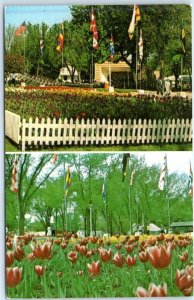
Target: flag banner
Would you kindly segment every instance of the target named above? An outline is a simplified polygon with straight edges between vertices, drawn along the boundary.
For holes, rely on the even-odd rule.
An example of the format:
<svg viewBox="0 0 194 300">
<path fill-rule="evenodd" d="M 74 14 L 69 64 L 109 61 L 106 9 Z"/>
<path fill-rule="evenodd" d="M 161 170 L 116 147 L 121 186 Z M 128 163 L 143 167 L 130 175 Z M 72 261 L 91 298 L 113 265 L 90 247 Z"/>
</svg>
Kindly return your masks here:
<svg viewBox="0 0 194 300">
<path fill-rule="evenodd" d="M 141 19 L 140 10 L 138 5 L 135 5 L 135 17 L 136 25 Z"/>
<path fill-rule="evenodd" d="M 138 5 L 134 5 L 133 13 L 131 21 L 128 29 L 129 39 L 132 40 L 134 34 L 135 28 L 135 27 L 137 24 L 141 19 L 140 10 Z"/>
<path fill-rule="evenodd" d="M 129 153 L 125 153 L 124 155 L 123 153 L 123 162 L 122 160 L 123 167 L 122 172 L 123 170 L 123 175 L 122 182 L 126 181 L 125 180 L 127 168 L 128 159 L 130 158 L 130 154 Z"/>
<path fill-rule="evenodd" d="M 165 187 L 165 183 L 167 174 L 167 158 L 165 154 L 163 164 L 161 170 L 159 181 L 158 186 L 159 190 L 163 191 Z"/>
<path fill-rule="evenodd" d="M 188 187 L 189 193 L 188 191 L 189 196 L 193 197 L 193 174 L 191 164 L 190 162 L 190 169 L 189 178 Z"/>
<path fill-rule="evenodd" d="M 186 52 L 186 47 L 185 49 L 186 45 L 186 42 L 185 31 L 183 27 L 181 30 L 181 38 L 182 46 L 182 50 L 185 55 Z"/>
<path fill-rule="evenodd" d="M 104 201 L 106 201 L 106 180 L 104 175 L 104 179 L 102 189 L 102 196 Z"/>
<path fill-rule="evenodd" d="M 13 192 L 18 193 L 19 189 L 18 188 L 18 155 L 15 155 L 14 161 L 13 164 L 12 175 L 11 186 L 10 188 Z"/>
<path fill-rule="evenodd" d="M 40 40 L 40 46 L 41 52 L 43 50 L 44 46 L 44 41 L 41 35 Z"/>
<path fill-rule="evenodd" d="M 109 47 L 110 53 L 110 57 L 112 60 L 115 54 L 114 44 L 113 35 L 111 34 L 110 42 Z"/>
<path fill-rule="evenodd" d="M 55 164 L 57 160 L 57 154 L 53 154 L 52 163 Z"/>
<path fill-rule="evenodd" d="M 57 40 L 58 44 L 58 47 L 57 45 L 56 49 L 58 52 L 62 52 L 64 45 L 64 35 L 61 33 L 60 32 Z"/>
<path fill-rule="evenodd" d="M 142 63 L 143 55 L 143 40 L 142 33 L 142 29 L 140 29 L 140 34 L 138 46 L 139 46 L 139 58 Z"/>
<path fill-rule="evenodd" d="M 92 11 L 91 15 L 90 30 L 93 34 L 93 48 L 98 49 L 98 33 L 96 23 L 94 12 Z"/>
<path fill-rule="evenodd" d="M 131 187 L 133 184 L 134 177 L 135 173 L 135 170 L 133 170 L 131 174 L 130 185 Z"/>
<path fill-rule="evenodd" d="M 15 32 L 15 36 L 20 36 L 25 32 L 27 27 L 26 28 L 26 23 L 24 22 L 23 21 L 22 25 L 21 25 L 17 28 Z"/>
<path fill-rule="evenodd" d="M 65 196 L 67 196 L 69 187 L 70 187 L 71 183 L 71 176 L 70 169 L 69 165 L 66 172 L 65 181 Z"/>
</svg>

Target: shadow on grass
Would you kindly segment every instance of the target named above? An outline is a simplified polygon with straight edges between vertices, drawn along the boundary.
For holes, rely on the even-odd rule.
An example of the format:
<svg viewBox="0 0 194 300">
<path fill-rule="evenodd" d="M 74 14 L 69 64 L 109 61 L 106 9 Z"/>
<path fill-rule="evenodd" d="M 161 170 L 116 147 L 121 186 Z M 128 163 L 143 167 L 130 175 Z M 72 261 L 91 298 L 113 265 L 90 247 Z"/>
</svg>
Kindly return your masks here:
<svg viewBox="0 0 194 300">
<path fill-rule="evenodd" d="M 76 151 L 74 152 L 83 151 L 105 151 L 109 152 L 114 151 L 118 152 L 121 151 L 192 151 L 192 146 L 191 142 L 186 144 L 168 144 L 146 145 L 112 145 L 114 146 L 106 145 L 96 145 L 78 146 L 72 145 L 61 147 L 63 146 L 34 146 L 26 147 L 26 152 L 34 152 L 39 151 L 50 152 L 48 151 L 57 152 L 65 151 L 69 152 Z M 5 140 L 5 151 L 8 152 L 22 152 L 20 147 L 9 139 L 7 137 Z"/>
</svg>

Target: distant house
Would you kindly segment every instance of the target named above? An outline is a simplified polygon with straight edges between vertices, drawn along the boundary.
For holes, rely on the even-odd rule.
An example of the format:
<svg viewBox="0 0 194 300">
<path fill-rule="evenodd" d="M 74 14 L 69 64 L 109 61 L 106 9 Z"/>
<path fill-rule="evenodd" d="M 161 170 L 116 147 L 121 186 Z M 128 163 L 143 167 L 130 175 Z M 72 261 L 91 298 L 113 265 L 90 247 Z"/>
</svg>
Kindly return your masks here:
<svg viewBox="0 0 194 300">
<path fill-rule="evenodd" d="M 72 82 L 71 77 L 69 71 L 67 67 L 62 67 L 60 70 L 59 79 L 62 79 L 63 82 L 71 83 Z M 77 71 L 75 69 L 74 77 L 74 81 L 78 81 L 79 79 L 79 75 Z M 71 68 L 73 67 L 69 66 L 70 69 L 73 69 Z"/>
<path fill-rule="evenodd" d="M 104 63 L 98 64 L 100 63 L 95 63 L 95 81 L 98 82 L 102 82 L 104 83 L 109 82 L 110 78 L 109 79 L 110 73 L 111 70 L 111 81 L 113 84 L 114 85 L 119 85 L 122 87 L 127 87 L 129 84 L 129 74 L 131 71 L 129 65 L 123 61 L 121 61 L 117 63 L 105 61 Z"/>
<path fill-rule="evenodd" d="M 175 222 L 171 223 L 170 228 L 170 230 L 174 233 L 182 233 L 193 232 L 193 223 L 192 221 L 189 221 L 185 222 Z"/>
</svg>

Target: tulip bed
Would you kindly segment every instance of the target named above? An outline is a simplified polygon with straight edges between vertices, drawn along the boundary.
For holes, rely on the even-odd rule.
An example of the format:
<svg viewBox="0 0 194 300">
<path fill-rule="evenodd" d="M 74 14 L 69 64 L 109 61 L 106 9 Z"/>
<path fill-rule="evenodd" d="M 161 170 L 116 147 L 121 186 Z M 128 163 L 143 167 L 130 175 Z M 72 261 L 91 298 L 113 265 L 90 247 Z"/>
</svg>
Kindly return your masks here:
<svg viewBox="0 0 194 300">
<path fill-rule="evenodd" d="M 114 119 L 158 119 L 192 119 L 192 101 L 190 100 L 179 97 L 160 97 L 153 95 L 141 95 L 133 96 L 130 94 L 113 93 L 115 94 L 80 89 L 78 88 L 59 89 L 53 88 L 45 89 L 24 89 L 20 88 L 16 89 L 12 88 L 6 88 L 5 93 L 5 108 L 10 111 L 18 114 L 23 118 L 48 118 L 46 117 L 55 118 L 85 118 Z"/>
<path fill-rule="evenodd" d="M 135 297 L 174 296 L 191 295 L 193 290 L 192 241 L 191 237 L 183 235 L 177 236 L 172 235 L 144 236 L 137 237 L 133 236 L 117 236 L 104 239 L 95 237 L 91 237 L 80 239 L 70 233 L 66 233 L 64 238 L 45 239 L 27 235 L 18 238 L 14 246 L 12 237 L 8 236 L 6 240 L 7 253 L 6 254 L 6 268 L 7 296 L 17 298 L 38 298 L 45 297 L 62 298 L 71 297 L 75 298 L 96 297 Z"/>
</svg>

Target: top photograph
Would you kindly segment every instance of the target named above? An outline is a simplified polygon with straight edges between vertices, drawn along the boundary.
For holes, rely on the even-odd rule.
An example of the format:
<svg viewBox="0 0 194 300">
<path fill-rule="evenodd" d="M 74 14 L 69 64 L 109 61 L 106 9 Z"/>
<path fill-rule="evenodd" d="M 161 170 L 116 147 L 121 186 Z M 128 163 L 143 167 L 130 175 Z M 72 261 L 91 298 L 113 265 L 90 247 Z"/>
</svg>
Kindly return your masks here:
<svg viewBox="0 0 194 300">
<path fill-rule="evenodd" d="M 182 4 L 172 5 L 149 5 L 54 5 L 4 6 L 4 48 L 5 152 L 27 152 L 40 151 L 49 152 L 72 151 L 192 151 L 192 93 L 191 6 Z"/>
</svg>

